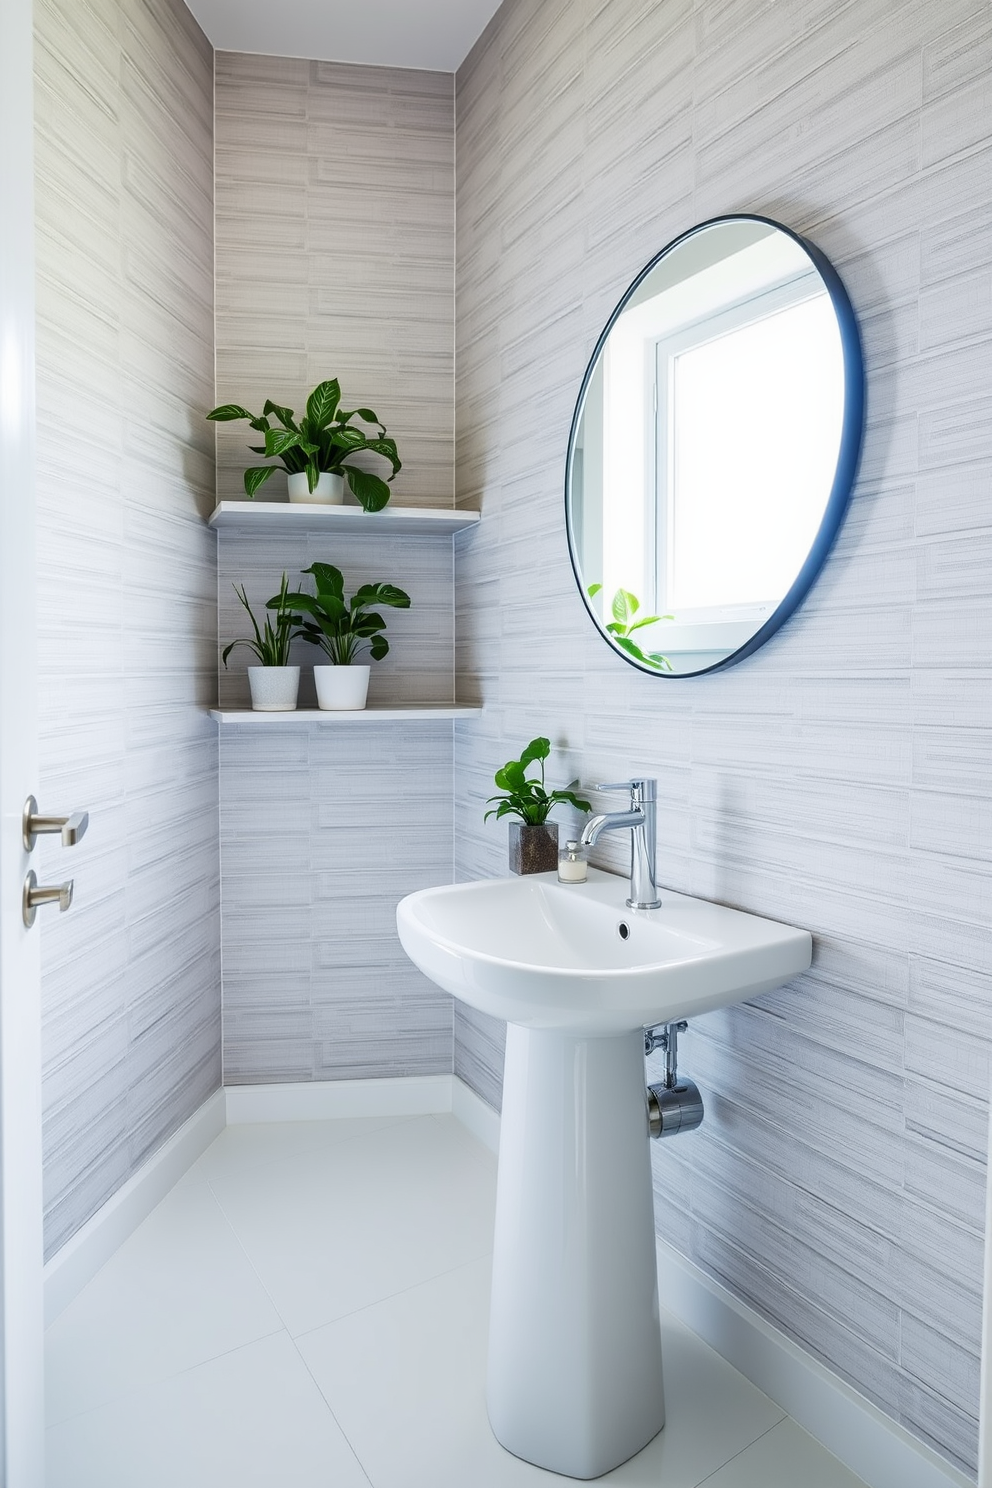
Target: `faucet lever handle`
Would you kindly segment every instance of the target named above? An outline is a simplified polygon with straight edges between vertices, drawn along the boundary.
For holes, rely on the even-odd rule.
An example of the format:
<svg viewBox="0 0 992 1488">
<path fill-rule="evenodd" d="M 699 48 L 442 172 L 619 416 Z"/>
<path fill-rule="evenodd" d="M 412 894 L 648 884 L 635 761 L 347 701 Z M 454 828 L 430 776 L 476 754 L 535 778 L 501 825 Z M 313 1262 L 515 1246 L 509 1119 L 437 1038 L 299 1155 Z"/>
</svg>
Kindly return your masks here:
<svg viewBox="0 0 992 1488">
<path fill-rule="evenodd" d="M 596 784 L 590 788 L 599 791 L 630 791 L 632 796 L 637 798 L 639 802 L 650 802 L 657 799 L 657 778 L 636 777 L 623 782 L 605 783 Z"/>
</svg>

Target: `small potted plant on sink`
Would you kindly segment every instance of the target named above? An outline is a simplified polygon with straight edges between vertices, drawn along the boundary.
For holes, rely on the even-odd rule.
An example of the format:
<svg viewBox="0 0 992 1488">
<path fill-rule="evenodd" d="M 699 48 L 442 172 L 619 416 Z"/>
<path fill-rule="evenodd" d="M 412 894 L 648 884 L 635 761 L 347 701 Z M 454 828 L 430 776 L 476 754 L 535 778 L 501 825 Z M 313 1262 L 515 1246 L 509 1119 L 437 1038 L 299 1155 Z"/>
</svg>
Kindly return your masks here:
<svg viewBox="0 0 992 1488">
<path fill-rule="evenodd" d="M 288 664 L 292 639 L 304 632 L 299 628 L 303 617 L 293 609 L 288 591 L 288 579 L 284 571 L 279 594 L 266 604 L 274 617 L 266 616 L 262 628 L 258 623 L 249 603 L 244 585 L 234 587 L 239 600 L 250 618 L 254 634 L 252 638 L 240 638 L 233 641 L 223 650 L 222 659 L 226 669 L 230 654 L 237 646 L 246 646 L 258 659 L 258 665 L 247 667 L 253 711 L 294 711 L 297 705 L 300 674 L 300 666 Z"/>
<path fill-rule="evenodd" d="M 518 759 L 511 761 L 495 772 L 495 784 L 506 794 L 490 797 L 487 803 L 492 807 L 483 818 L 511 816 L 518 818 L 509 824 L 509 851 L 511 872 L 521 874 L 555 871 L 558 866 L 558 825 L 547 818 L 555 805 L 565 802 L 581 812 L 591 811 L 591 803 L 567 789 L 549 791 L 546 787 L 544 763 L 551 751 L 550 741 L 543 736 L 530 741 Z M 539 768 L 539 778 L 528 778 L 527 769 L 535 762 Z"/>
<path fill-rule="evenodd" d="M 336 567 L 323 563 L 316 563 L 302 572 L 314 576 L 316 593 L 293 592 L 286 596 L 291 607 L 302 612 L 300 635 L 323 650 L 329 663 L 313 667 L 319 708 L 323 710 L 360 710 L 366 706 L 370 666 L 356 660 L 363 647 L 368 646 L 372 660 L 379 660 L 388 653 L 389 645 L 384 634 L 386 622 L 374 607 L 410 608 L 410 598 L 404 591 L 388 583 L 363 584 L 349 600 L 345 599 L 343 574 Z"/>
<path fill-rule="evenodd" d="M 244 419 L 265 438 L 263 446 L 250 446 L 253 453 L 280 460 L 288 472 L 289 501 L 337 504 L 343 502 L 345 482 L 366 512 L 380 511 L 391 498 L 388 481 L 351 463 L 352 458 L 367 451 L 387 461 L 391 468 L 390 482 L 402 467 L 395 441 L 372 409 L 341 410 L 339 381 L 335 378 L 321 382 L 308 396 L 305 415 L 297 422 L 293 410 L 267 399 L 261 415 L 254 415 L 239 404 L 224 404 L 212 410 L 206 417 L 211 421 L 226 422 Z M 248 468 L 244 474 L 245 491 L 249 499 L 280 467 L 270 464 Z M 371 433 L 353 422 L 357 419 L 374 427 Z M 269 423 L 274 415 L 276 427 Z"/>
</svg>

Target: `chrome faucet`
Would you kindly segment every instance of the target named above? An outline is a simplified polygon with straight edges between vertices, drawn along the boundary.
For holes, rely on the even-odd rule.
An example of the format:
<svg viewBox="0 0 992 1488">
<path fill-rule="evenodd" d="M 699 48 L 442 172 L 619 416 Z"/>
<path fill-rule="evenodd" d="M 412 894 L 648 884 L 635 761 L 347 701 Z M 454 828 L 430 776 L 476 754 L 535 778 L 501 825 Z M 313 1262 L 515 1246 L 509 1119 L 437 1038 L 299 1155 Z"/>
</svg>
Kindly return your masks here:
<svg viewBox="0 0 992 1488">
<path fill-rule="evenodd" d="M 631 861 L 630 894 L 626 902 L 628 907 L 636 909 L 656 909 L 661 905 L 656 886 L 656 813 L 657 779 L 638 778 L 626 782 L 593 786 L 598 791 L 630 790 L 630 805 L 628 810 L 594 815 L 585 824 L 580 839 L 583 846 L 593 846 L 603 831 L 624 828 L 631 828 Z"/>
</svg>

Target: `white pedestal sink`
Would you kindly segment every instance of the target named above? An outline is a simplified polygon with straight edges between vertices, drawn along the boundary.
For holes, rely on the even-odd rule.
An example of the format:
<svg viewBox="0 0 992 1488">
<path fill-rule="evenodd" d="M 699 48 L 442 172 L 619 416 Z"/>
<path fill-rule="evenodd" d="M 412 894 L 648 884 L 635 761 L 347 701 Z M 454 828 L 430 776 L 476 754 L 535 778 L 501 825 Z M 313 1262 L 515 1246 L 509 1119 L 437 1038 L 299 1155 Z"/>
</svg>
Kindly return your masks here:
<svg viewBox="0 0 992 1488">
<path fill-rule="evenodd" d="M 488 1385 L 489 1416 L 496 1437 L 509 1451 L 544 1468 L 584 1480 L 601 1475 L 639 1451 L 665 1424 L 643 1045 L 643 1026 L 690 1017 L 778 987 L 811 964 L 810 934 L 722 906 L 664 891 L 658 910 L 629 910 L 626 880 L 591 869 L 586 885 L 561 885 L 553 875 L 476 882 L 419 891 L 402 900 L 397 911 L 398 934 L 409 957 L 437 984 L 467 1004 L 508 1021 L 497 1201 Z"/>
</svg>

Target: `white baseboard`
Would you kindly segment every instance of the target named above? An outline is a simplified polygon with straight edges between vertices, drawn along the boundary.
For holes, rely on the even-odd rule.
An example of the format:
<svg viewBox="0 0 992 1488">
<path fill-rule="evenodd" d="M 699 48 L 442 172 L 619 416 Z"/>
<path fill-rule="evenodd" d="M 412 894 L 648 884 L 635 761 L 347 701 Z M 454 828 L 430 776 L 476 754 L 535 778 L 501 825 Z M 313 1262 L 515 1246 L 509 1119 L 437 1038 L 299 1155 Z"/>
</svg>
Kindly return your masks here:
<svg viewBox="0 0 992 1488">
<path fill-rule="evenodd" d="M 394 1115 L 400 1116 L 442 1113 L 452 1111 L 452 1074 L 434 1076 L 276 1084 L 230 1086 L 225 1088 L 228 1124 L 326 1120 L 347 1117 Z"/>
<path fill-rule="evenodd" d="M 216 1091 L 122 1186 L 44 1266 L 44 1290 L 46 1327 L 57 1317 L 173 1187 L 226 1126 L 224 1091 Z"/>
<path fill-rule="evenodd" d="M 705 1273 L 659 1239 L 658 1246 L 659 1286 L 662 1303 L 872 1488 L 976 1488 L 971 1481 Z M 442 1076 L 232 1087 L 216 1092 L 45 1266 L 46 1322 L 52 1322 L 228 1124 L 320 1120 L 377 1115 L 410 1116 L 451 1113 L 485 1146 L 498 1153 L 500 1116 L 457 1076 Z"/>
<path fill-rule="evenodd" d="M 871 1488 L 975 1488 L 974 1482 L 925 1445 L 720 1284 L 659 1239 L 658 1244 L 659 1287 L 662 1304 L 769 1397 Z"/>
<path fill-rule="evenodd" d="M 477 1140 L 495 1154 L 499 1151 L 500 1115 L 458 1077 L 453 1075 L 451 1112 Z"/>
</svg>

